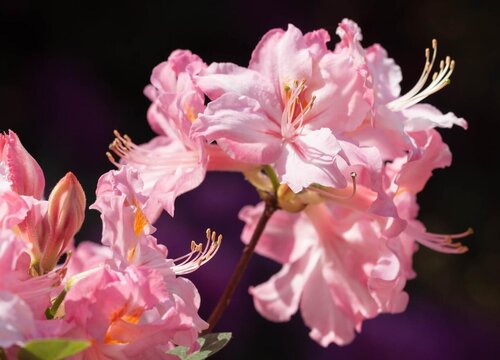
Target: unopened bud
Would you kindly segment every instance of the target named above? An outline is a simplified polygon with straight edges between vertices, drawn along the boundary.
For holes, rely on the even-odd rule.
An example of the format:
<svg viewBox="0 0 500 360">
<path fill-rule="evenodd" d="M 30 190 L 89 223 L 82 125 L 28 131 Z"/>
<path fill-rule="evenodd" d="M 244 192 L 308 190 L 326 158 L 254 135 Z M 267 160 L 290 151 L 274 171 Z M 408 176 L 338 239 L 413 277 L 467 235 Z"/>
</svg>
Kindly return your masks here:
<svg viewBox="0 0 500 360">
<path fill-rule="evenodd" d="M 50 234 L 47 246 L 43 249 L 42 262 L 43 271 L 47 271 L 55 266 L 59 257 L 63 252 L 70 241 L 80 228 L 84 219 L 86 202 L 85 195 L 81 186 L 76 177 L 69 171 L 58 183 L 54 188 L 49 196 L 48 205 L 47 218 L 50 229 Z"/>
<path fill-rule="evenodd" d="M 45 183 L 44 175 L 39 165 L 33 157 L 26 150 L 21 143 L 18 137 L 12 130 L 7 133 L 0 134 L 0 163 L 2 163 L 12 190 L 20 195 L 32 196 L 38 200 L 42 200 Z"/>
</svg>

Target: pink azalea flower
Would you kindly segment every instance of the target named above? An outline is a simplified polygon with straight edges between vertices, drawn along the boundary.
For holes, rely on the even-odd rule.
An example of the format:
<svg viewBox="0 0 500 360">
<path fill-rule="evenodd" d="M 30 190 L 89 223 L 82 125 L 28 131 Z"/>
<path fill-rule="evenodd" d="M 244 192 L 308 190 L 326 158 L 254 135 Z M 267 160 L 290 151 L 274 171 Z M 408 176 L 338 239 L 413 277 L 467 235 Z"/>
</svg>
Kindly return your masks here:
<svg viewBox="0 0 500 360">
<path fill-rule="evenodd" d="M 145 88 L 145 94 L 153 101 L 148 111 L 148 120 L 152 128 L 158 135 L 148 143 L 141 145 L 134 144 L 130 138 L 115 132 L 116 138 L 110 148 L 121 158 L 121 162 L 139 170 L 144 183 L 143 194 L 149 197 L 146 214 L 151 221 L 156 220 L 162 209 L 166 209 L 173 217 L 175 197 L 195 188 L 203 181 L 207 170 L 220 170 L 237 171 L 249 167 L 231 160 L 217 146 L 208 144 L 200 139 L 194 140 L 189 137 L 190 125 L 197 120 L 198 113 L 204 110 L 204 95 L 191 79 L 207 66 L 199 57 L 186 50 L 175 50 L 167 60 L 154 68 L 151 78 L 151 84 Z M 110 155 L 108 155 L 114 164 L 120 167 Z"/>
<path fill-rule="evenodd" d="M 272 321 L 288 321 L 299 309 L 306 325 L 311 329 L 310 336 L 321 345 L 327 347 L 331 342 L 342 346 L 352 341 L 356 331 L 361 331 L 362 320 L 375 317 L 378 313 L 394 313 L 404 311 L 409 297 L 403 290 L 408 275 L 401 263 L 411 263 L 412 252 L 396 252 L 382 234 L 383 224 L 361 212 L 343 211 L 323 205 L 309 205 L 300 215 L 278 211 L 270 221 L 256 251 L 283 264 L 283 268 L 266 282 L 250 289 L 256 308 L 261 315 Z M 262 210 L 262 205 L 255 207 L 244 207 L 239 217 L 247 223 L 241 238 L 246 242 Z M 399 238 L 390 239 L 400 247 L 406 247 Z"/>
<path fill-rule="evenodd" d="M 349 155 L 338 140 L 342 134 L 356 129 L 366 116 L 371 106 L 372 97 L 368 82 L 368 70 L 360 53 L 359 36 L 341 24 L 337 33 L 342 39 L 333 53 L 325 47 L 330 35 L 322 29 L 304 35 L 291 24 L 286 31 L 279 29 L 272 30 L 264 36 L 254 51 L 248 69 L 229 63 L 213 63 L 196 78 L 198 86 L 213 100 L 192 127 L 191 133 L 196 137 L 203 136 L 210 142 L 214 141 L 234 159 L 255 164 L 272 164 L 281 182 L 286 183 L 295 193 L 316 182 L 324 186 L 345 187 L 346 181 L 342 170 L 349 161 Z"/>
<path fill-rule="evenodd" d="M 313 192 L 331 201 L 308 204 L 300 214 L 294 214 L 278 211 L 269 222 L 257 247 L 257 252 L 282 264 L 282 269 L 265 283 L 250 289 L 257 311 L 271 321 L 287 321 L 300 308 L 302 317 L 307 326 L 311 328 L 310 336 L 324 347 L 333 342 L 340 345 L 349 343 L 361 329 L 362 321 L 386 312 L 392 313 L 404 311 L 409 297 L 403 290 L 406 280 L 415 276 L 412 266 L 412 257 L 417 248 L 417 243 L 444 253 L 462 253 L 468 249 L 455 241 L 471 234 L 471 229 L 459 234 L 435 234 L 427 232 L 424 227 L 416 218 L 419 212 L 415 194 L 421 191 L 435 169 L 449 166 L 451 162 L 451 153 L 435 129 L 411 133 L 413 142 L 421 149 L 421 156 L 416 159 L 409 154 L 386 165 L 384 169 L 386 198 L 395 204 L 396 215 L 376 213 L 370 210 L 377 196 L 361 185 L 353 190 L 353 196 L 347 197 L 344 190 Z M 248 242 L 263 208 L 262 204 L 256 207 L 244 207 L 239 216 L 246 224 L 242 236 L 243 242 Z M 296 195 L 299 200 L 308 192 Z M 397 221 L 397 230 L 392 229 Z"/>
<path fill-rule="evenodd" d="M 185 279 L 177 278 L 167 282 L 158 271 L 144 267 L 127 267 L 124 271 L 114 270 L 106 266 L 95 269 L 92 274 L 74 281 L 64 301 L 65 320 L 74 326 L 65 336 L 88 339 L 93 343 L 91 347 L 77 357 L 86 359 L 95 358 L 128 359 L 145 358 L 176 359 L 171 355 L 165 353 L 176 345 L 191 346 L 196 342 L 198 332 L 207 325 L 198 317 L 194 318 L 185 311 L 186 303 L 198 303 L 197 292 L 183 293 L 186 297 L 181 299 L 170 287 L 178 288 L 186 285 Z"/>
<path fill-rule="evenodd" d="M 221 240 L 221 235 L 217 239 L 214 232 L 207 230 L 207 244 L 205 248 L 200 244 L 191 243 L 191 252 L 175 260 L 168 258 L 167 248 L 159 244 L 152 234 L 155 230 L 150 224 L 145 212 L 147 198 L 143 194 L 143 185 L 138 171 L 131 167 L 125 166 L 102 175 L 99 180 L 96 192 L 97 200 L 91 207 L 100 211 L 103 224 L 102 243 L 112 251 L 110 259 L 106 253 L 100 255 L 105 261 L 106 265 L 93 268 L 69 278 L 70 290 L 76 297 L 85 296 L 74 303 L 73 296 L 68 299 L 71 310 L 66 312 L 67 321 L 79 323 L 79 321 L 96 321 L 95 325 L 88 323 L 80 325 L 83 329 L 89 326 L 94 328 L 91 337 L 98 348 L 94 347 L 86 352 L 104 354 L 112 358 L 133 358 L 139 355 L 154 358 L 172 358 L 166 353 L 174 344 L 193 346 L 199 332 L 208 326 L 198 315 L 200 299 L 197 289 L 190 281 L 180 276 L 194 271 L 212 258 L 218 250 Z M 132 287 L 126 289 L 131 294 L 118 294 L 118 300 L 111 301 L 109 306 L 101 307 L 100 292 L 105 299 L 112 298 L 107 292 L 120 290 L 129 275 L 134 279 Z M 118 322 L 109 321 L 109 312 L 116 313 L 116 308 L 124 305 Z M 92 253 L 102 252 L 93 246 L 88 250 Z M 80 314 L 81 308 L 90 306 L 85 314 Z M 68 336 L 79 336 L 80 331 L 76 332 Z M 129 317 L 134 314 L 134 321 L 129 321 Z M 149 295 L 148 291 L 156 291 Z"/>
<path fill-rule="evenodd" d="M 191 250 L 186 256 L 179 258 L 178 264 L 171 259 L 167 259 L 168 251 L 164 245 L 158 244 L 156 238 L 151 235 L 155 230 L 146 215 L 144 202 L 148 199 L 143 195 L 143 185 L 138 171 L 130 167 L 123 167 L 119 170 L 107 172 L 99 180 L 96 192 L 97 197 L 96 202 L 90 207 L 101 212 L 101 218 L 103 222 L 103 230 L 102 243 L 110 247 L 113 252 L 113 259 L 119 267 L 123 269 L 130 265 L 145 266 L 156 269 L 169 276 L 173 274 L 182 275 L 194 271 L 212 258 L 219 248 L 221 237 L 216 238 L 215 232 L 207 231 L 207 245 L 203 248 L 202 244 L 191 243 Z"/>
</svg>

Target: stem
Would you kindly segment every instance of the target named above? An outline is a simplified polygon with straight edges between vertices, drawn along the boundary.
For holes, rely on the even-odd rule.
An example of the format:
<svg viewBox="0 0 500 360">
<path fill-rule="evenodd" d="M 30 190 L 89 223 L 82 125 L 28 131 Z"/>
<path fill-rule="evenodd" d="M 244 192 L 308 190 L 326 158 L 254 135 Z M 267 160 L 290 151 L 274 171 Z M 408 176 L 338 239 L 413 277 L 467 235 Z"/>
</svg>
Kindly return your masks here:
<svg viewBox="0 0 500 360">
<path fill-rule="evenodd" d="M 244 249 L 237 265 L 230 279 L 228 284 L 208 320 L 209 326 L 203 333 L 204 334 L 210 333 L 216 325 L 230 302 L 233 294 L 245 271 L 256 246 L 264 230 L 267 223 L 273 214 L 278 209 L 276 197 L 272 195 L 267 199 L 265 201 L 265 208 L 260 218 L 249 242 Z"/>
<path fill-rule="evenodd" d="M 271 181 L 275 193 L 276 193 L 280 185 L 279 179 L 278 178 L 275 172 L 271 166 L 269 165 L 265 165 L 264 164 L 263 169 L 266 173 Z"/>
<path fill-rule="evenodd" d="M 67 289 L 65 288 L 56 298 L 53 303 L 51 307 L 46 309 L 45 314 L 47 319 L 51 320 L 52 319 L 56 316 L 57 312 L 65 297 L 67 293 Z"/>
</svg>

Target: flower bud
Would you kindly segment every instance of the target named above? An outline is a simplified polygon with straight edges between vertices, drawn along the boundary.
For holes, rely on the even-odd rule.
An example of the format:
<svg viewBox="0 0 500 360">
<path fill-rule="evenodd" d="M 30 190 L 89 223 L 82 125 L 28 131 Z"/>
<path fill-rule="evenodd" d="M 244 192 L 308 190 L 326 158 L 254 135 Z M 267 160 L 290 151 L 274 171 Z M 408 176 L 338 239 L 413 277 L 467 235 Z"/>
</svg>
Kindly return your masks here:
<svg viewBox="0 0 500 360">
<path fill-rule="evenodd" d="M 32 196 L 39 200 L 43 197 L 45 182 L 44 176 L 42 170 L 36 161 L 26 150 L 21 143 L 18 137 L 12 130 L 7 134 L 0 134 L 0 164 L 2 164 L 12 190 L 20 195 Z"/>
<path fill-rule="evenodd" d="M 50 235 L 47 244 L 43 250 L 42 261 L 41 263 L 43 271 L 47 271 L 55 266 L 59 257 L 66 248 L 69 242 L 80 228 L 84 219 L 86 202 L 85 195 L 81 186 L 76 177 L 69 171 L 58 183 L 54 188 L 49 196 L 48 205 L 47 218 L 50 229 Z"/>
</svg>

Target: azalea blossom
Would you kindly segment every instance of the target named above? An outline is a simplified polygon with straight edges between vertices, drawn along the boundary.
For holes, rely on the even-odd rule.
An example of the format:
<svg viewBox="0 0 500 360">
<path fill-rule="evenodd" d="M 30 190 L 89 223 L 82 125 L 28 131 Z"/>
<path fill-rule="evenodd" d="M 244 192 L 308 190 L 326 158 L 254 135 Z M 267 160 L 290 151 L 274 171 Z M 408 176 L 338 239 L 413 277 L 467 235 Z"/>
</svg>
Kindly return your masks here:
<svg viewBox="0 0 500 360">
<path fill-rule="evenodd" d="M 197 120 L 198 114 L 204 111 L 204 95 L 193 81 L 193 77 L 207 67 L 198 56 L 186 50 L 175 50 L 166 61 L 155 67 L 151 76 L 151 84 L 146 87 L 144 92 L 152 102 L 148 111 L 148 121 L 152 128 L 158 135 L 146 144 L 136 145 L 131 138 L 115 132 L 116 139 L 110 146 L 111 150 L 121 158 L 121 164 L 126 164 L 140 170 L 142 179 L 144 183 L 143 194 L 149 197 L 145 212 L 150 221 L 155 221 L 163 208 L 173 215 L 176 197 L 197 187 L 203 180 L 207 170 L 239 171 L 248 167 L 248 165 L 238 163 L 228 157 L 215 145 L 206 144 L 203 139 L 192 139 L 189 135 L 191 125 Z M 116 166 L 121 167 L 114 159 L 109 152 L 108 157 Z"/>
<path fill-rule="evenodd" d="M 462 253 L 468 249 L 454 240 L 470 235 L 471 229 L 459 234 L 435 234 L 426 232 L 425 227 L 416 219 L 418 212 L 416 197 L 430 177 L 434 169 L 449 166 L 451 161 L 451 153 L 435 130 L 430 130 L 413 139 L 423 150 L 421 157 L 417 160 L 406 157 L 398 158 L 386 167 L 387 186 L 385 190 L 395 203 L 398 218 L 402 220 L 403 227 L 395 233 L 387 232 L 395 219 L 368 212 L 370 198 L 340 198 L 308 205 L 298 214 L 279 210 L 269 222 L 257 247 L 257 252 L 282 264 L 283 268 L 266 282 L 250 289 L 257 311 L 271 321 L 287 321 L 299 309 L 306 325 L 311 328 L 310 336 L 324 347 L 332 343 L 343 345 L 352 341 L 356 331 L 360 331 L 363 320 L 375 317 L 378 313 L 392 313 L 404 311 L 409 297 L 403 290 L 406 280 L 415 276 L 412 266 L 412 257 L 418 243 L 444 253 Z M 241 237 L 244 242 L 248 242 L 263 208 L 262 204 L 256 207 L 244 207 L 239 217 L 247 223 Z"/>
<path fill-rule="evenodd" d="M 282 264 L 281 270 L 266 282 L 250 289 L 257 311 L 269 320 L 281 322 L 289 320 L 299 309 L 312 338 L 324 347 L 332 343 L 343 345 L 352 341 L 365 319 L 370 319 L 381 313 L 403 312 L 408 302 L 408 294 L 403 290 L 407 279 L 413 278 L 412 257 L 419 244 L 444 253 L 462 253 L 468 249 L 457 240 L 473 233 L 470 229 L 460 234 L 435 234 L 426 231 L 424 225 L 417 220 L 418 208 L 416 196 L 423 188 L 435 169 L 451 165 L 451 153 L 434 127 L 450 127 L 455 124 L 466 127 L 466 122 L 451 113 L 444 115 L 429 105 L 417 103 L 446 85 L 455 65 L 449 57 L 441 62 L 439 72 L 433 76 L 431 83 L 424 87 L 436 57 L 436 41 L 433 42 L 433 53 L 426 49 L 426 63 L 423 75 L 414 88 L 400 97 L 401 71 L 381 46 L 375 45 L 365 50 L 359 42 L 362 38 L 359 27 L 351 20 L 342 20 L 336 33 L 343 39 L 332 53 L 337 55 L 348 48 L 358 66 L 366 70 L 367 87 L 373 97 L 372 111 L 364 113 L 364 118 L 352 124 L 348 131 L 337 131 L 343 138 L 338 141 L 349 166 L 341 169 L 351 171 L 352 182 L 344 188 L 319 181 L 312 181 L 301 188 L 293 188 L 274 161 L 261 161 L 272 164 L 281 182 L 276 191 L 278 210 L 270 220 L 256 249 L 258 253 Z M 233 136 L 230 127 L 237 115 L 223 119 L 218 112 L 209 113 L 212 102 L 201 117 L 204 127 L 196 125 L 209 140 L 216 140 L 224 148 L 225 136 Z M 239 216 L 246 223 L 241 239 L 248 244 L 264 208 L 263 203 L 255 207 L 244 207 Z M 265 175 L 257 174 L 249 179 L 262 191 L 272 193 L 273 185 Z M 227 75 L 209 74 L 199 80 L 203 88 L 204 81 L 218 84 Z M 231 92 L 227 90 L 214 104 Z M 299 177 L 304 173 L 294 169 Z"/>
<path fill-rule="evenodd" d="M 103 221 L 102 245 L 83 244 L 75 250 L 75 257 L 70 262 L 66 282 L 67 294 L 63 302 L 64 312 L 63 319 L 72 328 L 62 336 L 90 340 L 93 345 L 79 356 L 84 358 L 106 357 L 116 359 L 155 358 L 174 359 L 173 355 L 166 354 L 169 350 L 178 345 L 188 346 L 194 351 L 199 333 L 209 325 L 198 316 L 200 297 L 196 288 L 190 281 L 180 276 L 195 271 L 214 256 L 220 245 L 222 237 L 207 229 L 207 246 L 191 242 L 190 252 L 177 259 L 169 259 L 167 247 L 160 245 L 152 234 L 155 230 L 144 213 L 146 198 L 143 194 L 143 185 L 138 171 L 131 167 L 125 166 L 102 175 L 99 181 L 96 193 L 97 199 L 92 208 L 99 210 Z M 86 254 L 93 257 L 90 264 L 81 262 Z"/>
<path fill-rule="evenodd" d="M 208 141 L 214 141 L 234 159 L 254 164 L 272 164 L 281 182 L 286 183 L 295 193 L 316 182 L 324 186 L 343 187 L 347 184 L 342 170 L 350 160 L 338 137 L 343 133 L 355 129 L 365 118 L 371 106 L 371 90 L 367 85 L 367 66 L 361 60 L 356 38 L 349 32 L 341 33 L 342 41 L 334 52 L 328 50 L 325 45 L 330 39 L 327 31 L 321 30 L 303 35 L 296 27 L 290 24 L 287 30 L 275 29 L 266 34 L 254 50 L 248 69 L 229 63 L 214 63 L 196 77 L 196 83 L 212 100 L 191 130 L 194 137 L 204 136 Z"/>
<path fill-rule="evenodd" d="M 114 270 L 107 266 L 95 268 L 90 277 L 86 276 L 73 283 L 64 301 L 65 321 L 71 324 L 72 328 L 65 336 L 91 340 L 92 346 L 76 357 L 84 359 L 105 358 L 116 359 L 135 359 L 139 357 L 147 359 L 175 359 L 176 357 L 167 354 L 168 350 L 177 345 L 193 346 L 199 331 L 193 325 L 193 320 L 184 311 L 185 301 L 200 301 L 196 298 L 197 293 L 184 288 L 183 295 L 194 298 L 181 298 L 171 290 L 170 285 L 158 271 L 145 267 L 128 266 L 124 271 Z M 200 319 L 197 325 L 202 326 L 203 322 Z"/>
</svg>

